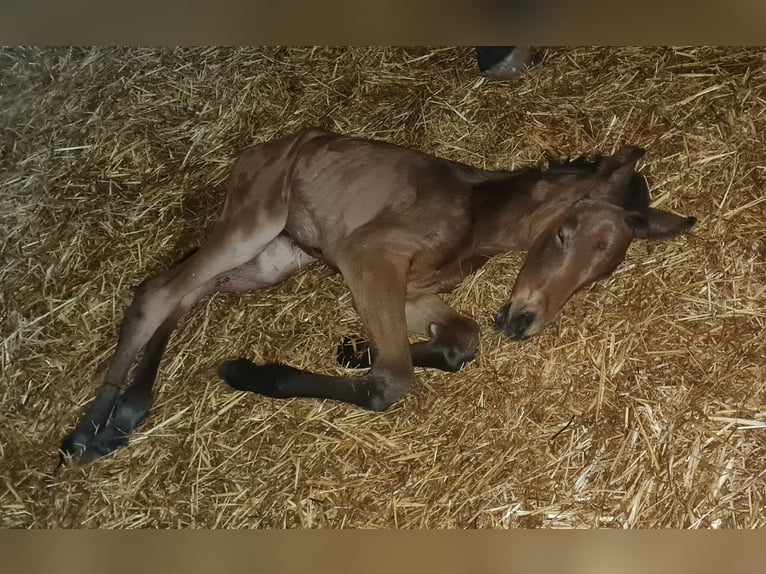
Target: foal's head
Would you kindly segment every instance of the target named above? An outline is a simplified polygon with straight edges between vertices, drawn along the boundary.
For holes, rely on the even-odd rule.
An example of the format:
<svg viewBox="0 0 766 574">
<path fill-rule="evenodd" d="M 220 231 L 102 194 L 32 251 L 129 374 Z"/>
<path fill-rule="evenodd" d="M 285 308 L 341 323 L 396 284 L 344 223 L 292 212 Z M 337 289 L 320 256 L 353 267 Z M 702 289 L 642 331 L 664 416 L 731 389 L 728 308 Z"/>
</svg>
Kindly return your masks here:
<svg viewBox="0 0 766 574">
<path fill-rule="evenodd" d="M 495 320 L 497 329 L 514 339 L 524 339 L 536 334 L 551 322 L 565 302 L 575 293 L 593 282 L 611 275 L 624 258 L 629 245 L 635 239 L 668 239 L 691 228 L 697 220 L 692 217 L 683 217 L 649 207 L 649 195 L 646 183 L 642 176 L 634 171 L 636 163 L 643 155 L 643 150 L 633 147 L 625 147 L 613 156 L 607 157 L 591 165 L 589 170 L 593 181 L 593 186 L 560 217 L 541 230 L 531 247 L 513 289 L 510 302 L 499 311 Z"/>
</svg>

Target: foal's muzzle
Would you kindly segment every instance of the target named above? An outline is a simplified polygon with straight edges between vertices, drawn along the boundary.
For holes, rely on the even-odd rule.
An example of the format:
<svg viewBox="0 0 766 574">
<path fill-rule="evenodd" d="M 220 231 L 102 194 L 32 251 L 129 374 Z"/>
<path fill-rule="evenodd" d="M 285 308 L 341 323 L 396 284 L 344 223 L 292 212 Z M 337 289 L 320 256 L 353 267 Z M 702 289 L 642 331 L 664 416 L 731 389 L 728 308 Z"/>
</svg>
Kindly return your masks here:
<svg viewBox="0 0 766 574">
<path fill-rule="evenodd" d="M 510 305 L 505 305 L 497 314 L 495 318 L 495 327 L 498 331 L 515 340 L 522 340 L 529 337 L 528 331 L 535 319 L 535 312 L 523 311 L 513 314 L 510 313 Z"/>
</svg>

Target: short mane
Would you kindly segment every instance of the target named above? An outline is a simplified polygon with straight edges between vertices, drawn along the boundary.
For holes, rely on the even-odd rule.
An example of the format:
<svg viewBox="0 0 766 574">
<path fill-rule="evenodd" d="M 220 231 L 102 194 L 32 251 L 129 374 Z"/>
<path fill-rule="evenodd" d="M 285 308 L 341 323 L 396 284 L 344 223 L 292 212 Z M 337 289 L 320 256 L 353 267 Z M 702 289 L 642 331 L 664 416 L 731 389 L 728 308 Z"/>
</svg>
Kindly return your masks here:
<svg viewBox="0 0 766 574">
<path fill-rule="evenodd" d="M 585 175 L 598 173 L 603 162 L 613 158 L 601 156 L 591 159 L 584 156 L 580 156 L 574 159 L 548 159 L 548 172 L 555 174 L 580 174 Z M 650 196 L 647 178 L 638 172 L 634 172 L 630 182 L 622 197 L 621 206 L 628 212 L 635 211 L 643 214 L 647 212 L 650 202 Z"/>
</svg>

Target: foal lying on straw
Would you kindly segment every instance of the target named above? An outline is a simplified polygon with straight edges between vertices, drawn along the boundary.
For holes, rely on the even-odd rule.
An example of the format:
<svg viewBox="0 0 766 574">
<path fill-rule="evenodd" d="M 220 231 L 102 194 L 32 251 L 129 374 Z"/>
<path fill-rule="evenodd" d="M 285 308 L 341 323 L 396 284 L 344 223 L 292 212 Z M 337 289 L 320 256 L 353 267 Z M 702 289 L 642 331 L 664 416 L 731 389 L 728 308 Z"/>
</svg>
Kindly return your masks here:
<svg viewBox="0 0 766 574">
<path fill-rule="evenodd" d="M 83 464 L 119 448 L 150 411 L 152 390 L 163 352 L 180 317 L 203 296 L 217 292 L 243 293 L 273 286 L 316 259 L 338 270 L 346 281 L 366 331 L 370 354 L 359 354 L 357 345 L 341 344 L 338 360 L 355 367 L 372 367 L 366 374 L 348 377 L 327 376 L 279 364 L 257 365 L 244 358 L 222 363 L 219 374 L 232 387 L 276 398 L 309 397 L 338 400 L 381 412 L 406 395 L 413 382 L 413 365 L 455 371 L 474 358 L 480 340 L 478 323 L 452 310 L 437 294 L 450 291 L 494 255 L 514 250 L 529 251 L 508 301 L 496 314 L 495 327 L 513 339 L 524 339 L 541 331 L 575 292 L 616 270 L 633 239 L 666 239 L 691 228 L 696 220 L 649 207 L 647 183 L 634 169 L 644 150 L 630 146 L 594 162 L 579 160 L 544 170 L 486 171 L 386 143 L 310 130 L 253 146 L 242 152 L 225 183 L 227 194 L 221 218 L 207 242 L 183 261 L 142 283 L 124 316 L 115 353 L 96 396 L 77 428 L 63 441 L 62 452 Z M 408 331 L 430 337 L 429 341 L 409 344 Z"/>
</svg>

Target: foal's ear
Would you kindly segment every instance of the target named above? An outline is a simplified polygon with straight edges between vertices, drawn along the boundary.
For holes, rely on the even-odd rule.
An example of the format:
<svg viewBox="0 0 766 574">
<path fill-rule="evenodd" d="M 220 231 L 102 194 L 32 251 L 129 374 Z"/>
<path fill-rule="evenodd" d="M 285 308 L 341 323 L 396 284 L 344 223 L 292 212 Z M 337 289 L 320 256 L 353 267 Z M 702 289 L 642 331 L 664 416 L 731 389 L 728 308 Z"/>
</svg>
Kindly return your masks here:
<svg viewBox="0 0 766 574">
<path fill-rule="evenodd" d="M 624 146 L 610 158 L 610 163 L 616 167 L 609 176 L 610 187 L 617 191 L 622 191 L 627 187 L 631 180 L 637 163 L 645 154 L 645 150 L 641 148 L 633 146 Z"/>
<path fill-rule="evenodd" d="M 633 146 L 624 146 L 618 150 L 614 155 L 602 158 L 597 168 L 596 173 L 606 178 L 606 186 L 602 189 L 602 193 L 604 192 L 615 199 L 621 204 L 625 203 L 626 195 L 629 194 L 629 185 L 634 175 L 637 162 L 645 155 L 645 151 L 641 148 Z"/>
<path fill-rule="evenodd" d="M 635 212 L 630 212 L 625 216 L 625 220 L 628 225 L 633 231 L 636 238 L 641 239 L 658 240 L 671 238 L 681 233 L 689 230 L 698 220 L 694 217 L 684 217 L 673 214 L 669 212 L 653 208 L 648 208 L 645 212 L 641 213 Z"/>
</svg>

